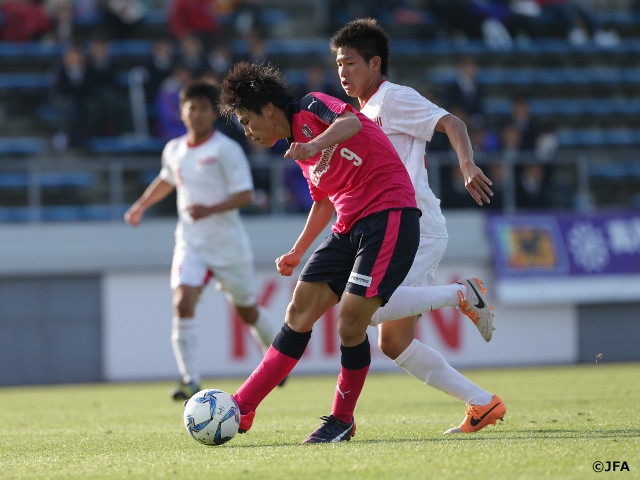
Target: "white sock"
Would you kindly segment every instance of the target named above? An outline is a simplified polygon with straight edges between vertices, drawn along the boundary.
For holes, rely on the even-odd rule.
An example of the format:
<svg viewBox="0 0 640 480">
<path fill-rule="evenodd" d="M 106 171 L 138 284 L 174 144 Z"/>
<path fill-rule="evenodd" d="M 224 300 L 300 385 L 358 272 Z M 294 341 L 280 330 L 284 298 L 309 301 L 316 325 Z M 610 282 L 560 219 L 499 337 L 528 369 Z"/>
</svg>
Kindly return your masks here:
<svg viewBox="0 0 640 480">
<path fill-rule="evenodd" d="M 422 313 L 448 306 L 458 306 L 458 301 L 457 292 L 462 291 L 466 296 L 466 287 L 459 284 L 453 284 L 442 286 L 414 287 L 402 286 L 397 288 L 385 306 L 378 309 L 372 317 L 370 325 L 374 326 L 387 321 L 416 316 Z"/>
<path fill-rule="evenodd" d="M 194 382 L 199 385 L 201 380 L 199 370 L 197 366 L 197 324 L 195 318 L 183 318 L 173 317 L 171 341 L 175 358 L 184 383 Z"/>
<path fill-rule="evenodd" d="M 485 405 L 492 401 L 492 394 L 484 390 L 473 383 L 448 364 L 442 355 L 434 349 L 414 339 L 404 352 L 398 356 L 394 362 L 414 377 L 435 388 L 468 404 Z"/>
<path fill-rule="evenodd" d="M 265 354 L 279 330 L 275 328 L 268 311 L 263 306 L 258 306 L 259 314 L 258 318 L 254 324 L 249 326 L 251 334 L 261 347 Z"/>
</svg>

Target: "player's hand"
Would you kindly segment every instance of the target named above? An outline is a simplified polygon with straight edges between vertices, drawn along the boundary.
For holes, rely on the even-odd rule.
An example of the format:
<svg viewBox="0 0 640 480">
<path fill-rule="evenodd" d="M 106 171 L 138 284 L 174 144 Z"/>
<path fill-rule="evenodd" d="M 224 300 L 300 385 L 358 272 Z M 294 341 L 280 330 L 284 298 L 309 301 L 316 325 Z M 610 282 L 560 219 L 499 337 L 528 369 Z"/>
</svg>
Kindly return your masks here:
<svg viewBox="0 0 640 480">
<path fill-rule="evenodd" d="M 311 142 L 307 143 L 293 142 L 283 156 L 286 158 L 290 158 L 296 160 L 307 160 L 307 159 L 315 156 L 321 150 Z"/>
<path fill-rule="evenodd" d="M 291 276 L 293 273 L 296 266 L 298 266 L 301 260 L 301 255 L 293 251 L 291 251 L 279 257 L 275 261 L 278 272 L 283 276 Z"/>
<path fill-rule="evenodd" d="M 485 203 L 490 203 L 490 197 L 493 196 L 493 192 L 490 187 L 492 184 L 491 180 L 488 178 L 478 166 L 472 163 L 466 163 L 460 166 L 465 182 L 465 187 L 470 194 L 479 206 L 481 206 Z"/>
<path fill-rule="evenodd" d="M 186 208 L 186 212 L 191 218 L 191 219 L 195 221 L 210 215 L 211 211 L 210 208 L 203 205 L 194 204 Z"/>
<path fill-rule="evenodd" d="M 133 226 L 137 226 L 141 223 L 144 213 L 144 209 L 134 205 L 127 210 L 124 215 L 124 221 Z"/>
</svg>

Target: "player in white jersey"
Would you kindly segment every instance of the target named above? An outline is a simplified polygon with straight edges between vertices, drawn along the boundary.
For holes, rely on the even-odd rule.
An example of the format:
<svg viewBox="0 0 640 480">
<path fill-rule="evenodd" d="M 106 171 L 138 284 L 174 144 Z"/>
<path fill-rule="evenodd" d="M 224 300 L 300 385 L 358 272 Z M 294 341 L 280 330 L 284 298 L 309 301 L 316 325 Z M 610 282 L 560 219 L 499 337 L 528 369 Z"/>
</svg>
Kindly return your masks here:
<svg viewBox="0 0 640 480">
<path fill-rule="evenodd" d="M 429 187 L 425 156 L 426 141 L 430 141 L 435 131 L 444 131 L 457 155 L 467 190 L 480 206 L 491 201 L 491 182 L 473 162 L 473 154 L 465 123 L 426 99 L 412 88 L 395 84 L 386 80 L 389 52 L 389 37 L 375 19 L 361 18 L 350 22 L 332 37 L 330 47 L 336 58 L 341 84 L 349 96 L 358 98 L 361 112 L 378 124 L 387 135 L 407 168 L 415 189 L 417 204 L 422 212 L 420 221 L 421 242 L 412 267 L 402 286 L 396 290 L 388 303 L 374 314 L 371 324 L 379 327 L 379 346 L 382 352 L 413 376 L 436 388 L 467 403 L 466 416 L 460 426 L 448 430 L 444 433 L 464 433 L 477 431 L 503 417 L 506 411 L 502 399 L 478 387 L 450 366 L 439 352 L 414 338 L 414 330 L 421 313 L 445 306 L 455 306 L 472 319 L 485 340 L 490 341 L 493 328 L 493 314 L 484 296 L 485 290 L 480 279 L 468 278 L 447 286 L 434 286 L 436 269 L 445 252 L 448 240 L 445 219 L 440 208 L 440 203 Z"/>
<path fill-rule="evenodd" d="M 238 209 L 250 205 L 253 199 L 253 182 L 248 161 L 244 152 L 239 144 L 214 128 L 214 123 L 218 116 L 219 88 L 207 81 L 199 80 L 186 85 L 180 93 L 181 118 L 187 130 L 186 134 L 168 142 L 163 151 L 161 171 L 141 196 L 125 213 L 125 221 L 134 226 L 139 225 L 146 210 L 176 190 L 178 218 L 171 272 L 171 285 L 173 296 L 172 347 L 182 379 L 181 383 L 170 395 L 176 400 L 183 400 L 200 390 L 201 375 L 197 363 L 197 326 L 194 314 L 201 291 L 211 278 L 234 306 L 238 315 L 249 327 L 252 334 L 266 352 L 277 331 L 264 308 L 257 305 L 257 287 L 254 270 L 252 248 Z"/>
</svg>

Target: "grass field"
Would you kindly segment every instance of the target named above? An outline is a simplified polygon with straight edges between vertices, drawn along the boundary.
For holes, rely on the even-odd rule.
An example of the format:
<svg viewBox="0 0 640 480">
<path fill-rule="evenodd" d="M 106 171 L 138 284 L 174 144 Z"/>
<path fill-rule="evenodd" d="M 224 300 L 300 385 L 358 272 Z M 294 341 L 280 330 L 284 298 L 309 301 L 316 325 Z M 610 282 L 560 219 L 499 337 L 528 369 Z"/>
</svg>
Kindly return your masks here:
<svg viewBox="0 0 640 480">
<path fill-rule="evenodd" d="M 352 442 L 300 446 L 300 442 L 321 423 L 316 417 L 329 413 L 335 382 L 334 376 L 292 377 L 284 388 L 276 389 L 261 405 L 252 430 L 219 447 L 205 447 L 191 439 L 182 425 L 182 406 L 171 402 L 167 395 L 172 383 L 103 384 L 15 388 L 0 388 L 0 478 L 109 479 L 203 478 L 245 479 L 404 479 L 599 478 L 640 478 L 640 364 L 609 364 L 602 362 L 580 366 L 463 371 L 471 380 L 502 397 L 507 407 L 506 420 L 475 434 L 444 436 L 442 431 L 461 422 L 465 405 L 403 374 L 370 374 L 356 412 L 358 431 Z M 242 379 L 205 382 L 204 387 L 215 387 L 233 393 Z M 621 461 L 615 471 L 594 473 L 593 463 Z"/>
</svg>

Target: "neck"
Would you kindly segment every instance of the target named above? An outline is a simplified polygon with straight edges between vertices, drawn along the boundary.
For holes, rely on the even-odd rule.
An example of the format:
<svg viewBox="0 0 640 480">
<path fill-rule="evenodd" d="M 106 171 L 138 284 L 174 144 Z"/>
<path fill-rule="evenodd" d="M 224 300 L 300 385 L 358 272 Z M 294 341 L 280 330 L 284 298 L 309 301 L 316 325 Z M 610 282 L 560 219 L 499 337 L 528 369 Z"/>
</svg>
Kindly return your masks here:
<svg viewBox="0 0 640 480">
<path fill-rule="evenodd" d="M 384 76 L 374 76 L 371 80 L 363 95 L 358 97 L 358 99 L 361 109 L 371 97 L 378 89 L 381 84 L 386 80 Z"/>
</svg>

